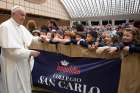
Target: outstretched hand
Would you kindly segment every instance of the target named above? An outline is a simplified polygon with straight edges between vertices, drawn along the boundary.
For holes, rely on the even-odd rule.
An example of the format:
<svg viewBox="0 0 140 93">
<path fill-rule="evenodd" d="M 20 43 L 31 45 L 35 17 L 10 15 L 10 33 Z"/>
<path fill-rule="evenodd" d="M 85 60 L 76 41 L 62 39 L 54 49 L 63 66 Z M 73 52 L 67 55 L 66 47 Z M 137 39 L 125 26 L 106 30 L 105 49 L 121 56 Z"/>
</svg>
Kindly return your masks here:
<svg viewBox="0 0 140 93">
<path fill-rule="evenodd" d="M 39 52 L 35 50 L 31 50 L 30 56 L 36 57 L 39 56 L 40 52 Z"/>
</svg>

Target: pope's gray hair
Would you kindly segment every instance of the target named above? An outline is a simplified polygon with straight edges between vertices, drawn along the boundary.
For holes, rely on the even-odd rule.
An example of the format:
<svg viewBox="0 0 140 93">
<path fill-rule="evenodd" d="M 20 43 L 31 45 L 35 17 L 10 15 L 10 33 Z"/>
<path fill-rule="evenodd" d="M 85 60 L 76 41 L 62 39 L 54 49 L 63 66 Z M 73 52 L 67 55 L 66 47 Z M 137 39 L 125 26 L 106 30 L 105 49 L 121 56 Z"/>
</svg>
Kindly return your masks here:
<svg viewBox="0 0 140 93">
<path fill-rule="evenodd" d="M 26 11 L 25 10 L 23 7 L 16 5 L 17 6 L 13 6 L 11 9 L 11 13 L 13 13 L 17 11 L 18 10 Z"/>
</svg>

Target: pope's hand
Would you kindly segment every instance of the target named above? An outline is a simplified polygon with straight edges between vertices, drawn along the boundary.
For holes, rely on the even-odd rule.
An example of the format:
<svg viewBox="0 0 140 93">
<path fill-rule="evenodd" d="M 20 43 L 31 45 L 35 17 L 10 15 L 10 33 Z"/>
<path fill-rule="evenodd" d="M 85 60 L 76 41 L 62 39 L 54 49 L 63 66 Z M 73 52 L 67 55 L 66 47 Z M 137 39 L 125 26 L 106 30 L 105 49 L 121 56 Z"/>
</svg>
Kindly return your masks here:
<svg viewBox="0 0 140 93">
<path fill-rule="evenodd" d="M 31 50 L 31 52 L 30 56 L 37 57 L 40 53 L 40 52 L 33 50 Z"/>
</svg>

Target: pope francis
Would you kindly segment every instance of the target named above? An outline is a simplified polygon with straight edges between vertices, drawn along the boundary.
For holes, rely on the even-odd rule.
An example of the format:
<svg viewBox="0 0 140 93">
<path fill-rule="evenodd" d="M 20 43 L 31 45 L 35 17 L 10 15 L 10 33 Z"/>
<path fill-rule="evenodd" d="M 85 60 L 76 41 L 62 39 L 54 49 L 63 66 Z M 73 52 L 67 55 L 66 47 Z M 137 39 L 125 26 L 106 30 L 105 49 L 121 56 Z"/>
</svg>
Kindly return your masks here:
<svg viewBox="0 0 140 93">
<path fill-rule="evenodd" d="M 24 26 L 22 25 L 25 19 L 26 14 L 25 9 L 19 6 L 14 6 L 11 10 L 11 18 L 0 25 L 0 38 L 1 56 L 1 61 L 2 59 L 1 65 L 2 79 L 3 83 L 2 93 L 31 93 L 31 79 L 30 62 L 30 58 L 31 56 L 34 57 L 38 56 L 40 53 L 36 51 L 32 50 L 29 50 L 28 48 L 33 40 L 36 40 Z"/>
</svg>

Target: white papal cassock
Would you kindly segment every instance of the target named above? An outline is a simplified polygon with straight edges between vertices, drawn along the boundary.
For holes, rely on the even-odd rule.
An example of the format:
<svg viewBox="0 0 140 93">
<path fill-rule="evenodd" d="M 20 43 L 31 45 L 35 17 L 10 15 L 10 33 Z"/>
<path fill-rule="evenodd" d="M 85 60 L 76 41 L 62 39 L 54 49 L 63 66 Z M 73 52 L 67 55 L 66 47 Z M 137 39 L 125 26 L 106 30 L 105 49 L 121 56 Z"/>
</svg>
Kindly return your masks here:
<svg viewBox="0 0 140 93">
<path fill-rule="evenodd" d="M 23 26 L 18 24 L 11 18 L 0 25 L 0 45 L 2 48 L 2 53 L 1 60 L 2 58 L 1 66 L 3 82 L 3 86 L 2 93 L 31 93 L 31 83 L 30 79 L 31 77 L 29 61 L 30 55 L 31 50 L 28 50 L 28 47 L 31 43 L 33 39 L 33 37 L 27 29 Z"/>
</svg>

